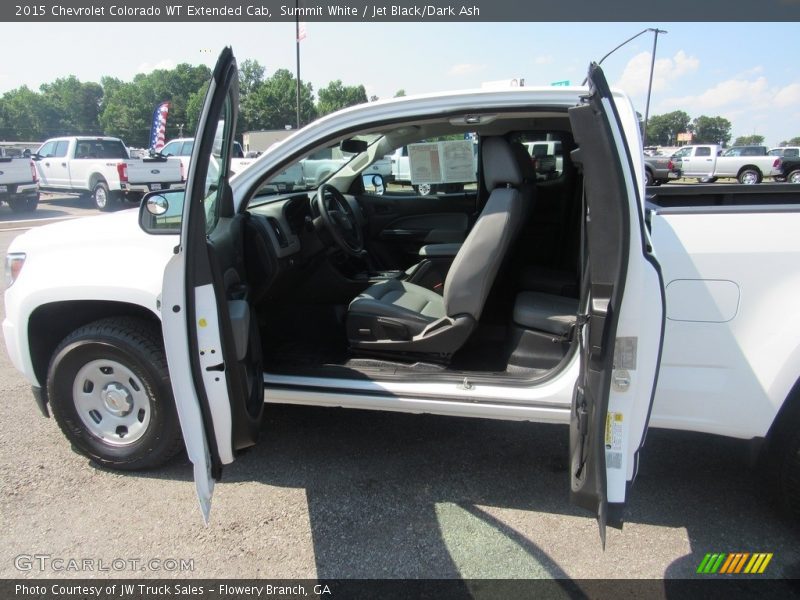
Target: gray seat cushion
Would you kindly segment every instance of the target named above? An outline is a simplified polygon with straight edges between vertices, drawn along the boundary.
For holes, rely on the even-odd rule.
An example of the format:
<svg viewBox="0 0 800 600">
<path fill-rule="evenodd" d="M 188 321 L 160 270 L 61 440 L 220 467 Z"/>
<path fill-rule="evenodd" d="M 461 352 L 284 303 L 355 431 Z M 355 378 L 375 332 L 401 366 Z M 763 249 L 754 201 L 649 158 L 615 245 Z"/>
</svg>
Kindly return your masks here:
<svg viewBox="0 0 800 600">
<path fill-rule="evenodd" d="M 516 324 L 528 329 L 538 330 L 557 335 L 566 335 L 576 320 L 579 304 L 577 299 L 537 292 L 522 292 L 517 295 L 513 313 L 513 319 Z"/>
<path fill-rule="evenodd" d="M 428 289 L 403 281 L 392 279 L 372 285 L 358 296 L 350 303 L 348 311 L 350 314 L 371 315 L 398 320 L 407 326 L 412 335 L 419 333 L 430 323 L 445 316 L 444 302 L 442 296 Z"/>
</svg>

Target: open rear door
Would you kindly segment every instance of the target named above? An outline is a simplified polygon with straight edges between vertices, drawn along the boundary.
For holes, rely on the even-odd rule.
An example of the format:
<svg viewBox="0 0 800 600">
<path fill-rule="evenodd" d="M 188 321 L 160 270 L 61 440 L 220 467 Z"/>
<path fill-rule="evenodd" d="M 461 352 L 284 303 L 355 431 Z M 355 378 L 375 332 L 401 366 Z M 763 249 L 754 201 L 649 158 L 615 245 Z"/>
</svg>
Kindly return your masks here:
<svg viewBox="0 0 800 600">
<path fill-rule="evenodd" d="M 583 272 L 578 336 L 580 343 L 580 372 L 573 399 L 570 435 L 571 471 L 571 501 L 597 514 L 603 546 L 606 524 L 621 527 L 627 488 L 637 472 L 639 453 L 646 433 L 658 372 L 664 327 L 664 296 L 660 268 L 653 255 L 643 211 L 642 147 L 640 138 L 627 140 L 620 115 L 629 121 L 637 118 L 630 103 L 617 105 L 600 68 L 592 63 L 589 73 L 590 94 L 568 112 L 579 149 L 573 153 L 574 160 L 583 166 L 585 197 L 583 236 Z"/>
<path fill-rule="evenodd" d="M 187 452 L 193 464 L 197 492 L 204 519 L 208 522 L 214 483 L 221 476 L 222 465 L 233 462 L 235 450 L 254 443 L 258 432 L 258 418 L 263 408 L 263 375 L 260 364 L 260 347 L 243 284 L 233 296 L 225 286 L 223 272 L 230 273 L 215 248 L 215 241 L 234 239 L 236 232 L 232 198 L 228 181 L 238 105 L 238 70 L 231 48 L 226 48 L 218 59 L 201 114 L 190 164 L 183 206 L 180 244 L 165 270 L 162 297 L 162 319 L 170 376 Z"/>
</svg>

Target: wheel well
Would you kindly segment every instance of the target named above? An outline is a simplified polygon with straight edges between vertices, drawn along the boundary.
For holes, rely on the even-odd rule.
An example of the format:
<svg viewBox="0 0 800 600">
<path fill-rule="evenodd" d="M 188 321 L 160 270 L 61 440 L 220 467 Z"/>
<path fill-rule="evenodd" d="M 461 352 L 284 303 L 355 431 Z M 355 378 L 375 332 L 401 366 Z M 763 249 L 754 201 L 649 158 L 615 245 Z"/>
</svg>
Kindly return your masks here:
<svg viewBox="0 0 800 600">
<path fill-rule="evenodd" d="M 790 391 L 778 412 L 767 434 L 766 438 L 769 443 L 779 438 L 787 431 L 797 428 L 800 424 L 800 379 L 798 379 Z"/>
<path fill-rule="evenodd" d="M 761 171 L 757 166 L 753 165 L 743 165 L 745 166 L 741 167 L 737 174 L 737 178 L 743 172 L 747 170 L 754 170 L 759 173 L 759 176 L 763 175 Z"/>
<path fill-rule="evenodd" d="M 95 173 L 90 176 L 89 183 L 89 191 L 93 191 L 96 184 L 102 181 L 102 182 L 106 183 L 105 179 L 100 173 Z"/>
<path fill-rule="evenodd" d="M 151 311 L 141 306 L 124 302 L 79 300 L 51 303 L 40 306 L 31 314 L 28 324 L 28 336 L 32 363 L 38 381 L 44 386 L 51 357 L 58 344 L 71 332 L 82 326 L 103 318 L 118 316 L 137 317 L 156 322 L 160 326 L 159 318 Z"/>
</svg>

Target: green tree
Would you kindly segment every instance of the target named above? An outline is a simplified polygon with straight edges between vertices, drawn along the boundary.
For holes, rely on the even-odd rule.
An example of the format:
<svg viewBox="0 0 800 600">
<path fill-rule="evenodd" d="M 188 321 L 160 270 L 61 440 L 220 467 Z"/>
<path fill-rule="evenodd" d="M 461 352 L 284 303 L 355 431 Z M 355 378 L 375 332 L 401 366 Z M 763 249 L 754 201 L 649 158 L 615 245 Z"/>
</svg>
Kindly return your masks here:
<svg viewBox="0 0 800 600">
<path fill-rule="evenodd" d="M 38 93 L 25 86 L 7 92 L 2 96 L 3 118 L 6 124 L 3 137 L 25 141 L 37 141 L 63 132 L 58 130 L 58 120 L 51 106 L 48 106 L 41 94 Z"/>
<path fill-rule="evenodd" d="M 341 80 L 335 80 L 330 82 L 326 87 L 319 90 L 318 98 L 317 110 L 320 116 L 334 112 L 343 108 L 367 102 L 367 98 L 366 91 L 363 85 L 353 86 L 344 86 Z"/>
<path fill-rule="evenodd" d="M 104 78 L 101 82 L 104 92 L 100 122 L 106 134 L 122 137 L 129 145 L 148 147 L 152 113 L 156 106 L 163 101 L 170 101 L 170 107 L 166 135 L 167 139 L 177 137 L 181 130 L 180 125 L 184 124 L 184 133 L 190 121 L 187 111 L 187 105 L 191 97 L 206 85 L 211 75 L 210 70 L 205 65 L 195 66 L 183 63 L 172 69 L 159 69 L 147 74 L 137 74 L 131 82 L 122 82 L 118 80 Z"/>
<path fill-rule="evenodd" d="M 734 146 L 757 145 L 763 145 L 765 137 L 761 135 L 752 134 L 754 135 L 740 136 L 735 139 L 733 143 Z"/>
<path fill-rule="evenodd" d="M 720 116 L 712 117 L 703 115 L 694 119 L 692 123 L 694 134 L 694 142 L 702 144 L 716 144 L 727 145 L 731 138 L 731 125 L 730 121 Z"/>
<path fill-rule="evenodd" d="M 791 138 L 787 141 L 783 141 L 778 145 L 783 146 L 800 146 L 800 136 L 799 136 Z"/>
<path fill-rule="evenodd" d="M 246 98 L 248 94 L 256 90 L 264 82 L 265 68 L 257 60 L 251 59 L 245 59 L 239 67 L 239 83 L 240 99 Z"/>
<path fill-rule="evenodd" d="M 208 82 L 190 96 L 186 105 L 186 117 L 185 130 L 184 134 L 190 137 L 193 135 L 197 128 L 208 87 Z M 242 121 L 241 110 L 238 123 Z"/>
<path fill-rule="evenodd" d="M 406 91 L 403 89 L 399 89 L 394 95 L 395 98 L 401 97 L 405 97 L 406 95 Z"/>
<path fill-rule="evenodd" d="M 251 129 L 282 129 L 287 125 L 294 127 L 296 122 L 296 80 L 289 70 L 283 69 L 278 69 L 258 87 L 254 91 L 250 92 L 241 104 L 240 112 Z M 301 81 L 300 92 L 301 125 L 314 120 L 317 115 L 313 99 L 313 85 Z"/>
<path fill-rule="evenodd" d="M 677 133 L 688 132 L 691 121 L 690 117 L 685 111 L 678 110 L 661 115 L 653 115 L 648 119 L 647 130 L 647 143 L 653 145 L 664 145 L 668 146 L 677 144 Z"/>
<path fill-rule="evenodd" d="M 41 85 L 40 90 L 43 102 L 47 105 L 52 116 L 57 120 L 52 124 L 51 129 L 58 129 L 61 134 L 98 134 L 102 133 L 99 121 L 100 107 L 103 96 L 103 89 L 99 84 L 91 82 L 82 83 L 73 75 L 66 78 L 60 78 L 51 83 Z"/>
</svg>

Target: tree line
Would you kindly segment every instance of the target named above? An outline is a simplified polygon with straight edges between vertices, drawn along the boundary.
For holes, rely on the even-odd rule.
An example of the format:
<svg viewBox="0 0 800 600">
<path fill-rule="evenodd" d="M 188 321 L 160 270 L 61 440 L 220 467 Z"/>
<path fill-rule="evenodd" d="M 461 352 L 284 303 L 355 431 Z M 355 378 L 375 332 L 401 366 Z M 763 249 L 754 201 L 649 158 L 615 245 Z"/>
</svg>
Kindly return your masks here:
<svg viewBox="0 0 800 600">
<path fill-rule="evenodd" d="M 182 63 L 171 69 L 158 69 L 146 74 L 137 74 L 130 82 L 111 77 L 102 77 L 100 83 L 82 82 L 73 75 L 40 86 L 37 92 L 23 85 L 0 96 L 0 139 L 8 141 L 36 141 L 63 135 L 108 135 L 122 138 L 131 147 L 148 147 L 153 110 L 165 100 L 171 103 L 167 123 L 166 139 L 194 134 L 211 73 L 208 67 Z M 280 68 L 267 77 L 265 68 L 257 60 L 247 59 L 240 64 L 240 109 L 236 135 L 249 130 L 276 129 L 296 126 L 296 79 L 290 71 Z M 300 81 L 300 112 L 301 126 L 341 108 L 378 99 L 374 96 L 368 99 L 364 85 L 344 85 L 341 80 L 332 81 L 315 94 L 312 83 Z M 404 95 L 403 89 L 395 95 Z"/>
<path fill-rule="evenodd" d="M 719 144 L 727 147 L 732 137 L 731 130 L 732 126 L 731 122 L 723 117 L 702 115 L 693 119 L 684 111 L 679 110 L 668 113 L 650 117 L 647 124 L 647 141 L 650 145 L 673 146 L 678 145 L 678 134 L 688 132 L 693 133 L 692 142 L 700 144 Z M 754 134 L 745 136 L 739 136 L 734 140 L 733 145 L 762 145 L 766 139 L 761 135 Z M 800 135 L 783 141 L 778 145 L 800 145 Z"/>
</svg>

